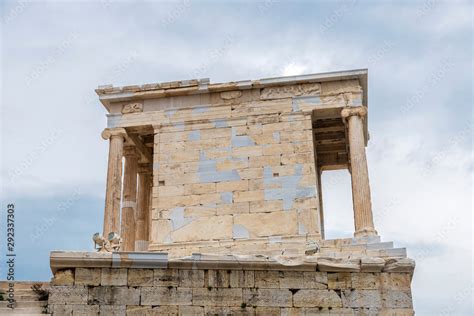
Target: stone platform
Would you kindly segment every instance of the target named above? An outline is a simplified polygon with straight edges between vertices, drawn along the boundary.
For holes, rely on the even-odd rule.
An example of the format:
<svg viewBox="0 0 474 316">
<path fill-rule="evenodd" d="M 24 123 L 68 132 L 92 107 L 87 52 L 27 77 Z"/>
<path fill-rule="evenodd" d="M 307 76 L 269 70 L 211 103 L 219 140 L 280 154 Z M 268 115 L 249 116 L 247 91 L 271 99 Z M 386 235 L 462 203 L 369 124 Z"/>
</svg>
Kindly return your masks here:
<svg viewBox="0 0 474 316">
<path fill-rule="evenodd" d="M 394 249 L 391 243 L 373 242 L 365 243 L 352 239 L 322 240 L 316 253 L 311 255 L 227 255 L 196 253 L 191 256 L 179 258 L 170 258 L 167 253 L 137 252 L 101 253 L 52 251 L 51 256 L 51 267 L 54 274 L 49 301 L 49 310 L 54 315 L 98 314 L 113 315 L 317 315 L 413 315 L 413 310 L 410 286 L 414 268 L 414 261 L 406 257 L 404 249 Z"/>
</svg>

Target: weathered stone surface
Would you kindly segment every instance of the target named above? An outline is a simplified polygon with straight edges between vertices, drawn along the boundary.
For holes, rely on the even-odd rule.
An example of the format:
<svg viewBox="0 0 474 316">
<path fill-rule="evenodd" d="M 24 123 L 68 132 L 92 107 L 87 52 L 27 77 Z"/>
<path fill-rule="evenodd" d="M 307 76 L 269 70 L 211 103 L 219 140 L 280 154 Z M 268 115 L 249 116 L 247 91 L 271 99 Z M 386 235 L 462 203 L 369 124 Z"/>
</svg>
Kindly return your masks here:
<svg viewBox="0 0 474 316">
<path fill-rule="evenodd" d="M 247 316 L 256 315 L 256 309 L 249 307 L 241 308 L 243 307 L 234 307 L 212 306 L 205 306 L 204 309 L 204 315 L 226 315 Z M 261 314 L 259 315 L 263 315 L 265 314 Z"/>
<path fill-rule="evenodd" d="M 212 288 L 195 288 L 192 293 L 193 297 L 193 305 L 222 306 L 240 306 L 242 303 L 242 290 L 238 288 Z"/>
<path fill-rule="evenodd" d="M 304 285 L 304 273 L 299 271 L 282 271 L 279 276 L 279 282 L 280 288 L 285 289 L 299 289 L 303 287 Z"/>
<path fill-rule="evenodd" d="M 155 269 L 153 270 L 154 274 L 154 286 L 171 286 L 176 287 L 179 285 L 180 279 L 179 270 L 173 269 Z"/>
<path fill-rule="evenodd" d="M 247 306 L 258 306 L 281 307 L 292 307 L 292 294 L 289 290 L 283 289 L 263 289 L 259 288 L 257 289 L 243 289 L 243 300 Z"/>
<path fill-rule="evenodd" d="M 140 290 L 135 288 L 122 287 L 118 286 L 102 286 L 98 287 L 94 287 L 89 290 L 89 300 L 90 304 L 111 305 L 138 305 L 140 302 Z"/>
<path fill-rule="evenodd" d="M 255 273 L 254 271 L 242 270 L 231 270 L 230 276 L 230 280 L 229 280 L 231 288 L 247 288 L 254 287 L 255 285 Z"/>
<path fill-rule="evenodd" d="M 352 273 L 351 275 L 352 287 L 356 289 L 376 289 L 380 288 L 381 285 L 380 280 L 380 273 Z"/>
<path fill-rule="evenodd" d="M 296 292 L 293 296 L 293 305 L 296 307 L 331 307 L 333 308 L 338 307 L 342 307 L 342 299 L 335 291 L 331 290 L 302 289 Z"/>
<path fill-rule="evenodd" d="M 279 284 L 280 272 L 278 271 L 267 271 L 263 270 L 261 271 L 255 271 L 255 287 L 260 288 L 279 288 Z"/>
<path fill-rule="evenodd" d="M 79 315 L 84 316 L 99 315 L 99 305 L 76 305 L 78 304 L 70 305 L 57 304 L 55 305 L 50 305 L 49 308 L 49 312 L 54 315 L 62 316 L 66 315 L 70 316 Z"/>
<path fill-rule="evenodd" d="M 385 261 L 383 258 L 371 257 L 364 257 L 362 258 L 361 259 L 361 272 L 378 272 L 382 271 L 385 265 Z"/>
<path fill-rule="evenodd" d="M 230 277 L 231 271 L 229 270 L 208 270 L 208 282 L 207 286 L 214 287 L 230 287 Z"/>
<path fill-rule="evenodd" d="M 355 290 L 343 290 L 343 306 L 346 307 L 356 308 L 360 307 L 365 308 L 382 308 L 382 296 L 380 291 L 376 290 Z"/>
<path fill-rule="evenodd" d="M 128 286 L 153 286 L 154 284 L 154 271 L 151 269 L 129 269 L 128 272 Z"/>
<path fill-rule="evenodd" d="M 70 269 L 66 269 L 64 270 L 60 270 L 55 273 L 51 283 L 53 284 L 51 285 L 62 285 L 64 286 L 69 285 L 73 285 L 74 283 L 74 271 Z"/>
<path fill-rule="evenodd" d="M 192 315 L 192 313 L 187 313 L 187 309 L 184 313 L 178 312 L 178 308 L 185 307 L 180 305 L 180 307 L 176 306 L 127 306 L 126 311 L 126 315 L 131 316 L 148 316 L 171 315 L 178 315 L 179 313 L 182 315 Z"/>
<path fill-rule="evenodd" d="M 127 285 L 127 269 L 123 268 L 103 268 L 101 274 L 101 285 L 106 286 L 116 286 Z"/>
<path fill-rule="evenodd" d="M 340 272 L 336 273 L 328 273 L 328 288 L 331 289 L 349 289 L 353 287 L 352 284 L 352 280 L 351 273 L 345 272 Z"/>
<path fill-rule="evenodd" d="M 349 259 L 337 258 L 325 257 L 318 259 L 318 270 L 320 271 L 335 272 L 339 271 L 348 272 L 356 272 L 360 271 L 360 264 L 359 260 L 355 259 Z"/>
<path fill-rule="evenodd" d="M 195 269 L 197 270 L 178 270 L 179 272 L 179 280 L 180 278 L 179 286 L 182 287 L 204 287 L 204 272 L 203 270 L 199 270 Z"/>
<path fill-rule="evenodd" d="M 390 308 L 412 308 L 412 300 L 411 293 L 410 291 L 390 290 L 383 290 L 382 293 L 383 307 Z"/>
<path fill-rule="evenodd" d="M 380 274 L 381 284 L 382 288 L 386 290 L 410 290 L 411 282 L 412 277 L 410 273 L 382 273 Z"/>
<path fill-rule="evenodd" d="M 328 273 L 326 272 L 304 272 L 303 280 L 303 284 L 304 288 L 319 289 L 327 289 L 328 287 Z"/>
<path fill-rule="evenodd" d="M 53 286 L 50 290 L 50 294 L 48 300 L 48 304 L 87 304 L 88 296 L 88 289 L 83 286 Z"/>
<path fill-rule="evenodd" d="M 193 297 L 192 293 L 192 289 L 188 288 L 176 288 L 171 286 L 169 287 L 145 287 L 141 288 L 141 305 L 192 305 L 192 301 Z"/>
<path fill-rule="evenodd" d="M 125 316 L 126 314 L 126 306 L 124 305 L 100 305 L 100 315 L 104 315 Z"/>
<path fill-rule="evenodd" d="M 101 269 L 99 268 L 76 268 L 75 271 L 75 285 L 77 285 L 98 286 L 100 284 L 101 280 Z"/>
<path fill-rule="evenodd" d="M 415 265 L 415 263 L 413 259 L 407 258 L 393 258 L 388 260 L 387 259 L 385 267 L 383 271 L 386 272 L 413 272 Z"/>
</svg>

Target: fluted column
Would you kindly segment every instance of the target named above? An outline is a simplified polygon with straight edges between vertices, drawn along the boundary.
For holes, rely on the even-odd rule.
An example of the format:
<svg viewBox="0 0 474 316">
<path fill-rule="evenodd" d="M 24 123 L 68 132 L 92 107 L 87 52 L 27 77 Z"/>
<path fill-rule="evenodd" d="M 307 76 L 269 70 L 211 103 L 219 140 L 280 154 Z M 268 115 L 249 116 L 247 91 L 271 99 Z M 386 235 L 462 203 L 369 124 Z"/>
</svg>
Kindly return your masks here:
<svg viewBox="0 0 474 316">
<path fill-rule="evenodd" d="M 373 236 L 378 234 L 374 227 L 371 202 L 371 198 L 368 174 L 368 169 L 365 148 L 364 126 L 363 121 L 367 115 L 367 111 L 366 107 L 361 106 L 357 107 L 344 108 L 341 113 L 342 118 L 344 119 L 348 127 L 348 131 L 350 158 L 353 203 L 355 230 L 354 237 Z"/>
<path fill-rule="evenodd" d="M 107 176 L 104 217 L 103 234 L 106 238 L 110 232 L 114 232 L 118 233 L 120 229 L 120 208 L 121 198 L 122 176 L 122 162 L 124 138 L 127 132 L 122 128 L 113 128 L 111 129 L 107 128 L 102 133 L 102 137 L 107 140 L 109 140 L 109 150 Z"/>
<path fill-rule="evenodd" d="M 135 243 L 135 224 L 137 193 L 137 170 L 138 164 L 136 151 L 134 147 L 126 147 L 124 151 L 125 162 L 124 181 L 121 226 L 121 235 L 123 239 L 123 244 L 122 251 L 134 251 Z"/>
<path fill-rule="evenodd" d="M 149 221 L 151 216 L 150 203 L 151 178 L 152 166 L 148 164 L 140 164 L 138 170 L 138 187 L 137 210 L 135 233 L 135 251 L 148 251 L 149 231 Z"/>
</svg>

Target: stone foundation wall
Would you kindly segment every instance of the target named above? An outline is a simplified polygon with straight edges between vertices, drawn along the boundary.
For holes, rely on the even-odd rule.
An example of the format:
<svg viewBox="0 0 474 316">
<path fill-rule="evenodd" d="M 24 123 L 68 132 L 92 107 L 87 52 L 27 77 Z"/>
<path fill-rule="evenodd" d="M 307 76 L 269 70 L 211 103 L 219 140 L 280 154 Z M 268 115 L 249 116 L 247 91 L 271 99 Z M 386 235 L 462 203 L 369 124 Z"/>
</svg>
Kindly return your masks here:
<svg viewBox="0 0 474 316">
<path fill-rule="evenodd" d="M 358 315 L 413 315 L 411 292 L 410 288 L 412 272 L 343 272 L 301 271 L 301 267 L 284 267 L 280 270 L 237 270 L 192 268 L 191 264 L 187 269 L 163 268 L 77 268 L 56 271 L 51 287 L 49 302 L 49 311 L 54 315 L 234 315 L 311 315 L 315 314 Z"/>
</svg>

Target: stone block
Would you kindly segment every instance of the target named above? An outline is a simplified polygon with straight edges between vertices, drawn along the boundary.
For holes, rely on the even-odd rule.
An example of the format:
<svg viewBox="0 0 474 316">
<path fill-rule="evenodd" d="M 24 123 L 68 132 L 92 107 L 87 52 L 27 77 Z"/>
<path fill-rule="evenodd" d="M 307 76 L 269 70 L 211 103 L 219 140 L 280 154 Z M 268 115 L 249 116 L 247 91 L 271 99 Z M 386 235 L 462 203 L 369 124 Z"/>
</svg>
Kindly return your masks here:
<svg viewBox="0 0 474 316">
<path fill-rule="evenodd" d="M 184 270 L 178 270 L 179 276 L 179 281 L 180 279 L 179 286 L 182 287 L 187 287 L 191 288 L 200 287 L 204 287 L 205 284 L 204 279 L 204 270 L 186 270 L 182 269 Z"/>
<path fill-rule="evenodd" d="M 229 278 L 230 286 L 233 288 L 247 288 L 254 287 L 255 285 L 255 272 L 250 270 L 231 270 L 230 276 Z"/>
<path fill-rule="evenodd" d="M 173 242 L 206 240 L 219 239 L 232 239 L 232 216 L 226 215 L 222 216 L 218 216 L 202 218 L 199 218 L 193 221 L 181 228 L 171 232 L 171 239 Z"/>
<path fill-rule="evenodd" d="M 251 168 L 239 169 L 237 170 L 238 172 L 239 177 L 243 180 L 248 179 L 262 179 L 263 177 L 263 167 L 258 167 L 260 168 Z"/>
<path fill-rule="evenodd" d="M 249 231 L 250 237 L 262 237 L 278 235 L 292 235 L 297 233 L 297 213 L 294 211 L 281 211 L 283 212 L 263 213 L 240 214 L 234 215 L 234 223 L 242 226 Z"/>
<path fill-rule="evenodd" d="M 51 286 L 48 301 L 49 304 L 87 304 L 88 298 L 88 289 L 83 286 Z"/>
<path fill-rule="evenodd" d="M 304 279 L 303 286 L 304 288 L 317 289 L 327 289 L 328 287 L 328 279 L 327 272 L 315 272 L 309 271 L 311 272 L 304 272 Z"/>
<path fill-rule="evenodd" d="M 302 289 L 293 294 L 293 305 L 296 307 L 329 307 L 333 308 L 342 307 L 342 299 L 335 291 L 331 290 L 305 289 Z"/>
<path fill-rule="evenodd" d="M 380 273 L 351 273 L 352 288 L 359 289 L 376 289 L 380 288 Z"/>
<path fill-rule="evenodd" d="M 71 305 L 73 306 L 72 311 L 72 315 L 75 316 L 92 316 L 99 315 L 99 305 Z"/>
<path fill-rule="evenodd" d="M 123 268 L 102 268 L 101 277 L 101 285 L 104 286 L 116 286 L 127 285 L 127 269 Z"/>
<path fill-rule="evenodd" d="M 179 274 L 179 270 L 175 269 L 155 269 L 153 270 L 154 274 L 154 286 L 162 287 L 160 286 L 166 287 L 170 286 L 175 287 L 179 286 L 180 277 Z"/>
<path fill-rule="evenodd" d="M 377 315 L 377 314 L 367 311 L 367 314 L 363 313 L 366 311 L 355 310 L 350 308 L 301 308 L 302 310 L 302 314 L 300 315 L 325 315 L 323 316 L 332 315 L 344 316 L 349 315 L 353 316 L 355 315 L 359 316 L 368 315 L 368 316 Z"/>
<path fill-rule="evenodd" d="M 260 201 L 264 199 L 264 191 L 262 190 L 259 190 L 255 191 L 247 191 L 235 192 L 234 195 L 234 201 L 237 202 L 245 202 L 256 201 Z"/>
<path fill-rule="evenodd" d="M 359 290 L 342 290 L 343 296 L 343 306 L 353 308 L 382 308 L 382 298 L 381 294 L 379 290 Z"/>
<path fill-rule="evenodd" d="M 100 284 L 101 280 L 101 269 L 99 268 L 76 268 L 75 271 L 75 285 L 77 285 L 98 286 Z"/>
<path fill-rule="evenodd" d="M 182 305 L 178 307 L 178 314 L 181 315 L 185 316 L 187 315 L 191 316 L 192 315 L 204 315 L 204 307 L 202 306 L 186 306 Z M 166 313 L 162 313 L 158 315 L 162 315 Z"/>
<path fill-rule="evenodd" d="M 51 283 L 52 285 L 63 286 L 72 286 L 74 283 L 74 271 L 70 269 L 66 269 L 64 270 L 60 270 L 55 273 Z"/>
<path fill-rule="evenodd" d="M 280 164 L 280 156 L 278 155 L 271 155 L 273 156 L 268 156 L 250 157 L 249 160 L 249 167 L 252 168 L 260 167 L 275 166 L 279 166 Z"/>
<path fill-rule="evenodd" d="M 182 185 L 169 185 L 165 186 L 162 186 L 158 187 L 158 196 L 162 197 L 179 196 L 183 195 L 184 193 L 184 186 Z"/>
<path fill-rule="evenodd" d="M 128 272 L 128 286 L 153 286 L 154 284 L 154 274 L 153 269 L 129 269 Z"/>
<path fill-rule="evenodd" d="M 390 290 L 410 290 L 411 286 L 411 274 L 409 273 L 381 273 L 380 276 L 381 284 L 383 289 Z"/>
<path fill-rule="evenodd" d="M 247 289 L 243 288 L 243 300 L 247 306 L 251 306 L 286 307 L 292 307 L 292 294 L 289 290 L 285 289 L 265 289 L 261 288 L 255 289 Z"/>
<path fill-rule="evenodd" d="M 283 200 L 276 200 L 272 201 L 254 201 L 250 202 L 250 213 L 265 213 L 272 212 L 283 211 Z"/>
<path fill-rule="evenodd" d="M 382 306 L 386 308 L 412 308 L 412 298 L 411 293 L 410 291 L 390 290 L 383 290 L 382 293 Z"/>
<path fill-rule="evenodd" d="M 125 305 L 100 305 L 99 311 L 100 309 L 100 315 L 109 315 L 120 316 L 124 316 L 127 314 Z"/>
<path fill-rule="evenodd" d="M 209 316 L 214 315 L 222 315 L 243 316 L 251 316 L 255 315 L 255 309 L 251 307 L 246 307 L 244 308 L 240 307 L 236 307 L 214 306 L 205 306 L 204 309 L 204 314 Z"/>
<path fill-rule="evenodd" d="M 178 311 L 179 306 L 127 306 L 126 308 L 126 312 L 127 316 L 149 316 L 170 315 L 176 315 L 180 314 Z M 181 315 L 193 315 L 191 314 L 182 314 L 181 312 Z"/>
<path fill-rule="evenodd" d="M 140 298 L 141 305 L 181 305 L 192 305 L 192 289 L 188 288 L 162 287 L 142 287 L 141 290 L 141 300 Z"/>
<path fill-rule="evenodd" d="M 281 271 L 280 274 L 279 280 L 280 288 L 285 289 L 300 289 L 304 287 L 304 273 L 301 271 Z"/>
<path fill-rule="evenodd" d="M 352 278 L 351 273 L 339 272 L 337 273 L 328 273 L 328 288 L 331 289 L 350 289 L 353 287 L 352 284 Z"/>
<path fill-rule="evenodd" d="M 256 271 L 255 272 L 255 287 L 258 288 L 279 288 L 280 284 L 280 272 L 278 271 L 266 270 L 258 270 Z"/>
<path fill-rule="evenodd" d="M 195 288 L 192 290 L 193 300 L 193 305 L 210 306 L 241 306 L 242 302 L 242 289 L 238 288 L 212 288 Z"/>
<path fill-rule="evenodd" d="M 414 310 L 410 308 L 408 309 L 383 309 L 378 312 L 378 315 L 381 316 L 411 316 L 415 315 Z"/>
<path fill-rule="evenodd" d="M 236 214 L 249 213 L 249 202 L 238 202 L 240 203 L 224 204 L 218 205 L 217 209 L 216 211 L 217 215 L 223 215 Z"/>
<path fill-rule="evenodd" d="M 183 194 L 190 195 L 197 195 L 202 194 L 215 193 L 216 191 L 216 183 L 196 183 L 194 184 L 189 184 L 185 186 L 185 193 Z"/>
<path fill-rule="evenodd" d="M 207 286 L 210 287 L 229 287 L 230 285 L 230 278 L 231 270 L 208 270 L 208 279 Z"/>
<path fill-rule="evenodd" d="M 89 293 L 89 304 L 112 305 L 140 305 L 140 290 L 136 288 L 132 288 L 116 286 L 102 286 L 90 288 Z"/>
<path fill-rule="evenodd" d="M 255 310 L 255 314 L 261 316 L 259 315 L 272 316 L 280 316 L 281 314 L 281 309 L 278 307 L 256 307 Z"/>
<path fill-rule="evenodd" d="M 262 156 L 263 152 L 262 151 L 262 147 L 258 146 L 247 146 L 245 147 L 237 147 L 232 149 L 232 153 L 233 157 L 251 157 Z"/>
<path fill-rule="evenodd" d="M 229 192 L 242 191 L 246 191 L 249 189 L 248 180 L 239 180 L 237 181 L 228 181 L 220 182 L 216 184 L 216 191 L 219 192 Z"/>
</svg>

